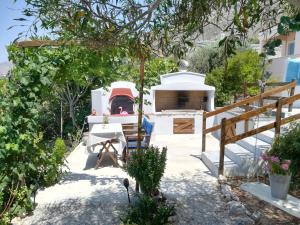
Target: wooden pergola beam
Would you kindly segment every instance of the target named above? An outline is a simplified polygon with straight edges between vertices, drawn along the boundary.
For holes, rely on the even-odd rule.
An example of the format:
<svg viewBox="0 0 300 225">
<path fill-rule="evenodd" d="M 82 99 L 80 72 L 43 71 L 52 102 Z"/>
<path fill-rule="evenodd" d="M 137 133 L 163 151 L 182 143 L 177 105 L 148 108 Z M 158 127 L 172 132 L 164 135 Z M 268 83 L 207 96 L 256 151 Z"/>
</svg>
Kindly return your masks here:
<svg viewBox="0 0 300 225">
<path fill-rule="evenodd" d="M 50 40 L 29 40 L 27 41 L 21 41 L 16 43 L 16 46 L 20 48 L 30 48 L 46 46 L 59 46 L 69 44 L 73 42 L 56 41 Z"/>
<path fill-rule="evenodd" d="M 23 41 L 17 42 L 15 43 L 17 47 L 22 48 L 30 48 L 45 47 L 49 46 L 56 47 L 66 45 L 79 45 L 87 47 L 93 49 L 101 50 L 106 48 L 107 47 L 107 43 L 104 43 L 100 41 L 92 40 L 85 41 L 75 40 L 66 41 L 46 40 L 26 40 L 28 41 Z M 117 45 L 112 43 L 111 46 L 116 47 L 117 47 Z"/>
</svg>

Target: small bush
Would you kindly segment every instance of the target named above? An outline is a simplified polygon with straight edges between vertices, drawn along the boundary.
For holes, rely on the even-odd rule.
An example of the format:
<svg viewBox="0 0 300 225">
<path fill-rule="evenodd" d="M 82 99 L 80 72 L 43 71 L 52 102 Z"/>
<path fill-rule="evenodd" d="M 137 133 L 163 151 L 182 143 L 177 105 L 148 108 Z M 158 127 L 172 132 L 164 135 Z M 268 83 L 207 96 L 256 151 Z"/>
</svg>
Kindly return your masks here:
<svg viewBox="0 0 300 225">
<path fill-rule="evenodd" d="M 127 166 L 126 169 L 128 173 L 131 177 L 135 178 L 137 182 L 139 182 L 141 189 L 143 193 L 149 196 L 153 195 L 159 187 L 159 184 L 164 172 L 166 164 L 166 158 L 167 148 L 163 148 L 161 152 L 157 147 L 150 146 L 146 149 L 138 153 L 132 155 L 132 157 Z"/>
<path fill-rule="evenodd" d="M 269 153 L 277 156 L 283 160 L 291 160 L 290 170 L 292 174 L 292 184 L 297 185 L 295 186 L 300 186 L 300 123 L 295 123 L 290 126 L 290 127 L 287 132 L 284 133 L 279 136 L 275 141 Z"/>
<path fill-rule="evenodd" d="M 63 174 L 64 156 L 67 150 L 66 146 L 63 140 L 59 138 L 55 141 L 55 144 L 51 155 L 49 159 L 48 160 L 47 170 L 45 174 L 44 180 L 45 182 L 45 186 L 50 186 L 58 182 L 61 178 Z"/>
<path fill-rule="evenodd" d="M 122 221 L 126 224 L 147 225 L 163 225 L 168 224 L 168 218 L 174 214 L 174 207 L 166 204 L 167 203 L 159 202 L 155 201 L 154 199 L 148 196 L 143 196 L 139 198 L 139 199 L 130 209 L 128 213 Z"/>
<path fill-rule="evenodd" d="M 15 216 L 18 216 L 26 214 L 27 212 L 32 210 L 33 206 L 30 198 L 32 193 L 30 189 L 28 187 L 24 186 L 14 189 L 13 190 L 6 186 L 5 188 L 4 183 L 0 183 L 0 192 L 1 190 L 0 199 L 0 225 L 6 225 L 10 224 L 10 220 Z M 9 197 L 14 199 L 11 203 L 9 200 L 4 201 L 3 197 L 6 193 Z M 10 204 L 10 207 L 6 208 L 6 211 L 5 208 L 7 204 Z"/>
</svg>

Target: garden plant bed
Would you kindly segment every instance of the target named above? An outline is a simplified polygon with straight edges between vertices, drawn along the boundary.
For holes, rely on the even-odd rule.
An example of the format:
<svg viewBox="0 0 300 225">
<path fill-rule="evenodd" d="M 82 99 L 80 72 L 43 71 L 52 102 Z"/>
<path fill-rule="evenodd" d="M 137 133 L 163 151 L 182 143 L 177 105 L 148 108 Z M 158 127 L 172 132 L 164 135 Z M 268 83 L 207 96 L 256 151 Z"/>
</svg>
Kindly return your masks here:
<svg viewBox="0 0 300 225">
<path fill-rule="evenodd" d="M 257 224 L 266 225 L 300 225 L 300 218 L 295 217 L 277 208 L 266 202 L 261 200 L 254 196 L 240 189 L 240 185 L 247 182 L 251 182 L 258 181 L 269 185 L 268 180 L 262 177 L 257 178 L 249 178 L 251 179 L 243 178 L 228 178 L 227 184 L 231 186 L 233 192 L 251 213 L 256 212 L 261 212 L 261 218 Z M 294 196 L 300 198 L 299 191 L 294 191 L 290 193 L 288 193 Z"/>
</svg>

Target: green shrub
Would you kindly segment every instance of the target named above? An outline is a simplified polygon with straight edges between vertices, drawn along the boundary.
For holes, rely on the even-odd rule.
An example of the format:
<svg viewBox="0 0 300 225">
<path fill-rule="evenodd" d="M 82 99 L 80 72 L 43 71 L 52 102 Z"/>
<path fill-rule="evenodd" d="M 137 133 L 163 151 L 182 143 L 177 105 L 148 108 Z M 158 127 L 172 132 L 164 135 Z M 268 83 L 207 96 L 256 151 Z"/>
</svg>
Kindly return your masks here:
<svg viewBox="0 0 300 225">
<path fill-rule="evenodd" d="M 10 224 L 10 222 L 11 218 L 17 215 L 23 215 L 32 210 L 33 206 L 31 199 L 31 190 L 27 187 L 25 186 L 17 187 L 13 189 L 9 189 L 9 187 L 5 182 L 1 182 L 0 187 L 1 194 L 0 195 L 0 213 L 4 213 L 0 218 L 0 225 L 6 225 Z M 3 198 L 6 195 L 8 195 L 4 198 L 10 197 L 8 198 L 13 200 L 11 201 L 7 200 Z M 7 203 L 11 206 L 5 210 L 4 210 Z"/>
<path fill-rule="evenodd" d="M 163 148 L 162 151 L 156 147 L 151 146 L 144 150 L 139 153 L 133 154 L 131 159 L 128 163 L 126 169 L 128 173 L 131 177 L 135 178 L 137 182 L 139 182 L 141 189 L 143 193 L 149 196 L 153 195 L 159 187 L 159 184 L 164 172 L 166 164 L 166 160 L 167 148 Z"/>
<path fill-rule="evenodd" d="M 190 63 L 189 68 L 192 71 L 205 74 L 210 72 L 215 68 L 219 67 L 223 65 L 223 52 L 224 52 L 223 48 L 219 47 L 215 45 L 207 45 L 209 46 L 204 46 L 197 49 L 188 56 L 188 59 Z"/>
<path fill-rule="evenodd" d="M 63 168 L 62 168 L 64 164 L 64 156 L 67 150 L 66 146 L 64 142 L 61 138 L 58 138 L 55 142 L 55 144 L 52 153 L 49 158 L 48 164 L 46 170 L 45 177 L 44 175 L 45 186 L 49 186 L 54 184 L 58 182 L 61 178 L 64 173 L 63 172 Z"/>
<path fill-rule="evenodd" d="M 292 183 L 294 187 L 300 186 L 300 123 L 295 123 L 290 125 L 290 127 L 287 132 L 286 132 L 282 134 L 277 138 L 276 138 L 274 143 L 269 153 L 277 156 L 283 160 L 291 160 L 290 170 L 292 174 Z"/>
<path fill-rule="evenodd" d="M 261 79 L 262 72 L 261 57 L 253 50 L 245 50 L 243 51 L 237 52 L 237 54 L 229 58 L 228 61 L 227 73 L 225 75 L 225 70 L 224 66 L 217 67 L 207 74 L 206 79 L 206 84 L 214 86 L 216 89 L 215 98 L 215 102 L 217 106 L 222 106 L 227 103 L 228 103 L 235 97 L 239 95 L 243 94 L 244 88 L 244 83 L 250 83 L 257 82 L 258 79 Z M 258 88 L 254 87 L 247 90 L 250 95 L 254 95 L 258 93 Z"/>
<path fill-rule="evenodd" d="M 121 220 L 126 224 L 147 225 L 163 225 L 168 224 L 168 218 L 174 214 L 174 207 L 166 204 L 167 203 L 159 202 L 155 201 L 154 199 L 148 196 L 143 196 L 138 199 L 138 200 L 129 210 L 127 215 Z"/>
</svg>

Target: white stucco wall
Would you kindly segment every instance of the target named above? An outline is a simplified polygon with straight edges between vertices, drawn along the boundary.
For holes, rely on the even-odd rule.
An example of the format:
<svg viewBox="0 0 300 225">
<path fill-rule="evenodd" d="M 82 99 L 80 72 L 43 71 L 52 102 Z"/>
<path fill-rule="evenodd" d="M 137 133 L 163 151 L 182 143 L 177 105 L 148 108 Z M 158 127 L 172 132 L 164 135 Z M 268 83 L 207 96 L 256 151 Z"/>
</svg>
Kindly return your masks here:
<svg viewBox="0 0 300 225">
<path fill-rule="evenodd" d="M 295 55 L 300 54 L 300 32 L 296 32 L 295 39 L 295 46 L 294 53 Z"/>
<path fill-rule="evenodd" d="M 194 133 L 197 134 L 202 134 L 203 113 L 203 111 L 199 111 L 195 112 L 168 112 L 152 114 L 149 119 L 154 122 L 154 134 L 173 134 L 173 122 L 174 118 L 194 118 Z"/>
<path fill-rule="evenodd" d="M 188 82 L 195 83 L 204 84 L 205 80 L 205 75 L 203 74 L 196 73 L 184 71 L 182 71 L 180 72 L 173 73 L 162 75 L 161 78 L 161 84 L 178 83 L 183 83 Z"/>
<path fill-rule="evenodd" d="M 267 65 L 266 71 L 268 71 L 272 73 L 271 79 L 280 82 L 284 82 L 285 80 L 288 59 L 293 58 L 299 58 L 300 56 L 300 52 L 290 57 L 281 57 L 272 59 L 272 60 L 268 66 Z M 296 108 L 300 108 L 300 101 L 296 101 L 294 104 L 295 109 Z M 299 94 L 300 92 L 300 86 L 296 86 L 295 93 L 295 94 Z M 283 96 L 287 96 L 287 92 L 284 92 L 280 95 Z M 297 32 L 296 37 L 300 38 L 300 35 L 298 35 L 299 32 Z M 300 41 L 298 41 L 299 49 L 300 47 Z"/>
<path fill-rule="evenodd" d="M 91 111 L 95 110 L 97 115 L 102 115 L 103 113 L 103 109 L 102 105 L 103 107 L 102 98 L 102 89 L 95 89 L 97 90 L 92 90 L 91 93 L 92 107 Z"/>
</svg>

